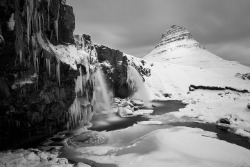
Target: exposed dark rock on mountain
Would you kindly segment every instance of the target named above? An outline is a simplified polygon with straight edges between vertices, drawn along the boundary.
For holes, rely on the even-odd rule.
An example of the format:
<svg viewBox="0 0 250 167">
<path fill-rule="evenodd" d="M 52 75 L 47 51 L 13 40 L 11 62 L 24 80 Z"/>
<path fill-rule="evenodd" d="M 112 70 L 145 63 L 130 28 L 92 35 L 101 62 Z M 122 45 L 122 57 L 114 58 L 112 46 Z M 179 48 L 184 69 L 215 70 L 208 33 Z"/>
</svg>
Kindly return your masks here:
<svg viewBox="0 0 250 167">
<path fill-rule="evenodd" d="M 244 80 L 250 80 L 250 73 L 243 74 L 237 73 L 235 76 Z"/>
<path fill-rule="evenodd" d="M 154 48 L 157 48 L 164 45 L 178 41 L 187 40 L 192 40 L 194 39 L 190 32 L 185 28 L 181 26 L 175 25 L 174 25 L 169 28 L 171 29 L 169 29 L 162 34 L 162 37 L 160 43 Z M 192 44 L 193 45 L 197 46 L 197 47 L 205 49 L 205 47 L 201 44 L 197 42 Z M 183 44 L 183 46 L 190 47 L 192 46 L 188 46 L 187 43 L 185 44 Z M 180 47 L 182 46 L 177 46 Z"/>
</svg>

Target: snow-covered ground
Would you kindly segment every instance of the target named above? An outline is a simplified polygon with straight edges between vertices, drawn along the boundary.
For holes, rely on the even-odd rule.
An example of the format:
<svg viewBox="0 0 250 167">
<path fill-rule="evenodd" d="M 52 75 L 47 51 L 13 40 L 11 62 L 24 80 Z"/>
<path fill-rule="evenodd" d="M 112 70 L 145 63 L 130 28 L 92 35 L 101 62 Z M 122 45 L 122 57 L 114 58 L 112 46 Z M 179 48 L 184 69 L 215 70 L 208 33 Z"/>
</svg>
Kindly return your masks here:
<svg viewBox="0 0 250 167">
<path fill-rule="evenodd" d="M 152 127 L 151 132 L 148 132 L 142 127 L 146 125 L 136 125 L 127 129 L 114 132 L 100 132 L 107 137 L 108 143 L 103 145 L 64 150 L 67 156 L 70 160 L 92 164 L 95 166 L 103 166 L 136 167 L 140 166 L 151 167 L 158 167 L 173 166 L 177 167 L 196 166 L 226 167 L 231 166 L 243 166 L 245 167 L 250 166 L 250 151 L 242 147 L 216 139 L 216 134 L 211 132 L 204 131 L 198 128 L 178 127 L 173 127 L 155 130 Z M 137 134 L 143 135 L 141 137 Z M 152 124 L 147 126 L 153 126 Z"/>
</svg>

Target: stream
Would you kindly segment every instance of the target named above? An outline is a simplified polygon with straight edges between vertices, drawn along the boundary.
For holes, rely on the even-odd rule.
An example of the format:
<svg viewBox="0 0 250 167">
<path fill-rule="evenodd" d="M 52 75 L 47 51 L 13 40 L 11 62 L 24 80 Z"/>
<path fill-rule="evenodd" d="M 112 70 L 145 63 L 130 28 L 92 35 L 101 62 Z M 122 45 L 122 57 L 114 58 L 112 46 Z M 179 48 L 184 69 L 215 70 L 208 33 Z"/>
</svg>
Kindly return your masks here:
<svg viewBox="0 0 250 167">
<path fill-rule="evenodd" d="M 110 146 L 119 148 L 127 145 L 137 140 L 141 137 L 155 130 L 162 129 L 173 128 L 179 126 L 189 127 L 194 128 L 199 128 L 216 134 L 218 140 L 223 140 L 230 143 L 243 147 L 250 150 L 250 146 L 249 139 L 226 131 L 220 130 L 216 124 L 209 124 L 205 123 L 191 122 L 188 118 L 174 119 L 163 114 L 171 112 L 177 111 L 181 108 L 187 106 L 180 101 L 156 101 L 151 104 L 153 104 L 154 113 L 150 117 L 146 116 L 140 116 L 127 118 L 123 118 L 119 117 L 116 113 L 106 113 L 98 114 L 93 118 L 92 123 L 92 127 L 88 130 L 82 133 L 76 135 L 72 135 L 67 139 L 66 146 L 61 147 L 61 152 L 60 157 L 66 158 L 75 163 L 82 162 L 94 166 L 117 166 L 114 164 L 100 164 L 90 160 L 86 158 L 79 158 L 79 152 L 75 150 L 87 147 L 98 146 L 108 147 Z M 164 117 L 163 124 L 141 124 L 138 122 L 145 121 L 150 121 L 154 117 L 160 117 Z M 50 144 L 56 146 L 63 146 L 57 141 Z M 143 148 L 139 152 L 144 152 L 148 150 Z"/>
</svg>

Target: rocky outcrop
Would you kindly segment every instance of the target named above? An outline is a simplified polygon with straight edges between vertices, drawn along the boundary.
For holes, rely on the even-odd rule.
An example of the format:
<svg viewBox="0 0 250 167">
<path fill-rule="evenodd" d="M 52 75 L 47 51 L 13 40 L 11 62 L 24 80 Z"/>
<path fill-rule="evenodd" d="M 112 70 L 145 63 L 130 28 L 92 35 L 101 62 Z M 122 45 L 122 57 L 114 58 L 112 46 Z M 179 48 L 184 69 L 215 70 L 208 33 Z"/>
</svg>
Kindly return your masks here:
<svg viewBox="0 0 250 167">
<path fill-rule="evenodd" d="M 185 28 L 181 26 L 173 25 L 163 33 L 160 41 L 151 52 L 144 57 L 144 59 L 149 60 L 158 61 L 162 61 L 162 60 L 171 62 L 176 63 L 181 63 L 186 60 L 187 56 L 188 57 L 195 59 L 195 62 L 202 62 L 210 60 L 217 61 L 218 59 L 216 56 L 208 52 L 203 45 L 195 40 L 190 32 Z M 209 59 L 205 56 L 208 55 Z"/>
<path fill-rule="evenodd" d="M 0 64 L 0 134 L 0 139 L 1 145 L 0 149 L 21 147 L 25 144 L 42 138 L 61 130 L 74 128 L 88 124 L 88 122 L 94 113 L 93 103 L 94 83 L 93 75 L 97 62 L 97 57 L 94 47 L 90 45 L 76 47 L 73 35 L 73 31 L 75 26 L 75 21 L 72 7 L 66 5 L 64 0 L 55 0 L 51 1 L 43 0 L 32 0 L 28 1 L 18 0 L 3 0 L 0 4 L 1 11 L 0 26 L 1 31 Z M 12 19 L 13 15 L 15 19 Z"/>
<path fill-rule="evenodd" d="M 145 76 L 147 77 L 150 76 L 150 69 L 144 67 L 145 61 L 143 60 L 139 63 L 132 62 L 135 60 L 129 59 L 128 59 L 126 55 L 122 52 L 118 50 L 112 49 L 106 46 L 102 45 L 95 45 L 96 50 L 98 54 L 98 60 L 101 66 L 103 71 L 106 75 L 106 78 L 109 84 L 109 87 L 112 89 L 115 96 L 116 97 L 126 98 L 132 94 L 134 90 L 132 90 L 127 81 L 127 68 L 128 64 L 134 67 L 139 73 L 142 77 L 143 81 Z"/>
<path fill-rule="evenodd" d="M 106 46 L 102 45 L 95 45 L 96 50 L 98 54 L 98 61 L 99 61 L 103 71 L 105 74 L 110 88 L 112 89 L 115 96 L 124 98 L 129 96 L 129 88 L 126 81 L 127 79 L 127 60 L 125 56 L 123 56 L 123 52 L 122 52 L 118 50 L 112 49 Z"/>
<path fill-rule="evenodd" d="M 250 80 L 250 73 L 242 74 L 238 73 L 234 76 L 240 78 L 244 80 Z"/>
<path fill-rule="evenodd" d="M 169 44 L 175 42 L 185 40 L 194 40 L 194 39 L 191 34 L 188 30 L 181 26 L 175 25 L 174 25 L 169 28 L 171 29 L 169 29 L 162 34 L 162 37 L 160 42 L 159 43 L 155 48 Z M 191 47 L 193 46 L 198 47 L 204 49 L 206 48 L 201 44 L 197 42 L 196 42 L 188 45 L 187 43 L 185 44 L 181 44 L 178 46 L 176 47 L 183 47 L 183 46 L 187 47 Z"/>
<path fill-rule="evenodd" d="M 98 54 L 98 61 L 101 62 L 108 61 L 111 65 L 115 66 L 114 65 L 120 64 L 118 63 L 121 62 L 123 58 L 123 52 L 120 51 L 115 49 L 112 49 L 106 46 L 102 45 L 95 45 L 96 50 Z"/>
</svg>

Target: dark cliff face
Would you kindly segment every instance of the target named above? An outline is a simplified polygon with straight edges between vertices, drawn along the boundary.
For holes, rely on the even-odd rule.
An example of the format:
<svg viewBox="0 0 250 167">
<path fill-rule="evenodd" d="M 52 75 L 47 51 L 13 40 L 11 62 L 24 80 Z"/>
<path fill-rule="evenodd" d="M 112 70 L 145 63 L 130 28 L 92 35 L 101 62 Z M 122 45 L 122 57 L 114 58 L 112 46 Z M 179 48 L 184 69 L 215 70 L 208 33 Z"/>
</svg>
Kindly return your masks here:
<svg viewBox="0 0 250 167">
<path fill-rule="evenodd" d="M 136 65 L 131 59 L 132 62 L 129 61 L 125 55 L 121 51 L 114 49 L 112 49 L 106 46 L 100 45 L 95 45 L 96 50 L 98 54 L 98 59 L 106 76 L 106 78 L 109 84 L 109 86 L 113 91 L 115 97 L 126 98 L 131 95 L 133 94 L 134 90 L 131 89 L 127 80 L 127 68 L 128 64 L 129 64 L 135 68 L 142 77 L 143 80 L 145 76 L 150 76 L 150 70 L 146 68 L 144 68 L 144 61 L 141 62 L 140 65 Z"/>
<path fill-rule="evenodd" d="M 91 103 L 93 96 L 93 82 L 90 77 L 93 71 L 89 70 L 89 65 L 95 65 L 96 61 L 92 60 L 84 64 L 81 62 L 73 62 L 77 65 L 66 63 L 64 55 L 70 54 L 68 50 L 73 49 L 77 50 L 74 45 L 74 40 L 73 33 L 75 26 L 75 19 L 72 7 L 66 5 L 64 1 L 60 0 L 31 0 L 27 1 L 21 0 L 2 0 L 0 3 L 0 134 L 0 140 L 1 144 L 0 149 L 21 147 L 22 143 L 47 136 L 61 130 L 73 128 L 87 124 L 93 113 L 93 107 Z M 12 16 L 14 16 L 14 29 L 11 28 L 10 21 Z M 91 48 L 89 50 L 80 55 L 82 58 L 91 52 Z M 59 52 L 61 48 L 65 50 L 64 53 Z M 76 85 L 77 81 L 81 81 L 80 84 Z M 83 83 L 81 78 L 85 78 Z M 86 106 L 86 101 L 89 101 Z M 84 87 L 84 90 L 80 87 Z"/>
<path fill-rule="evenodd" d="M 123 52 L 120 51 L 115 49 L 112 49 L 106 46 L 102 45 L 95 45 L 96 50 L 98 54 L 98 60 L 102 67 L 102 69 L 106 76 L 106 78 L 109 84 L 109 86 L 113 91 L 114 95 L 117 97 L 125 98 L 129 96 L 130 95 L 130 91 L 127 82 L 127 60 L 125 56 L 123 56 Z"/>
</svg>

